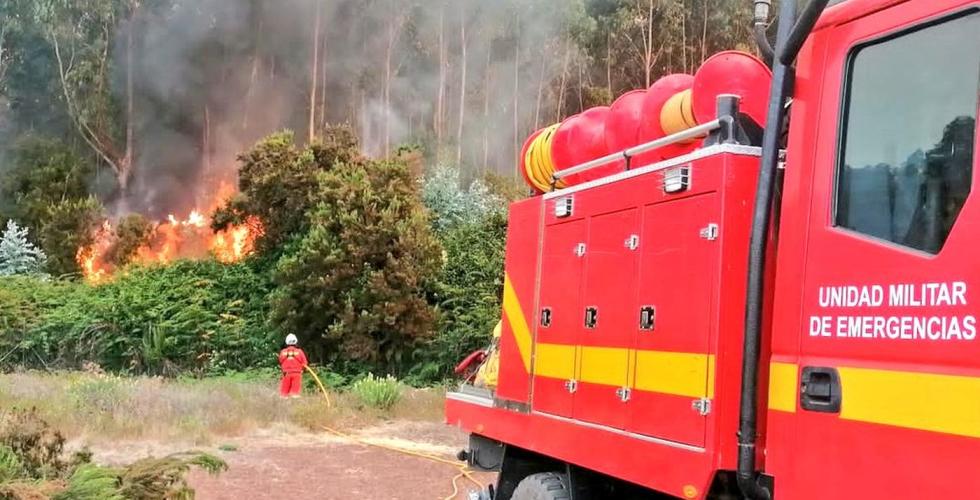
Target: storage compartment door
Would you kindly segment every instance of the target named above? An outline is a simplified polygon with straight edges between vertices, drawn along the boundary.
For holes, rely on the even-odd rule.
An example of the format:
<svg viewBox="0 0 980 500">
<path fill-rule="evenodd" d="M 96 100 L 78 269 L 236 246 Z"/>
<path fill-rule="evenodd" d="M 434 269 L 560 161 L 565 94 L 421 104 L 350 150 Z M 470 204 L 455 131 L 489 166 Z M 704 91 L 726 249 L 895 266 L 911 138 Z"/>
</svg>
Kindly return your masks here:
<svg viewBox="0 0 980 500">
<path fill-rule="evenodd" d="M 578 385 L 575 379 L 576 346 L 581 320 L 580 296 L 584 255 L 586 244 L 587 220 L 577 220 L 545 227 L 540 282 L 540 289 L 537 333 L 533 353 L 533 385 L 532 406 L 534 410 L 569 417 L 572 413 L 572 396 Z"/>
<path fill-rule="evenodd" d="M 628 430 L 646 435 L 696 446 L 704 446 L 707 408 L 713 395 L 709 391 L 714 360 L 708 353 L 719 245 L 717 226 L 719 208 L 717 194 L 710 193 L 649 206 L 644 209 L 637 312 L 646 308 L 653 319 L 645 328 L 636 330 L 635 381 L 630 403 L 631 412 Z"/>
<path fill-rule="evenodd" d="M 633 307 L 636 297 L 636 270 L 640 243 L 638 217 L 639 210 L 634 208 L 589 218 L 589 237 L 585 258 L 585 281 L 583 285 L 579 363 L 578 374 L 579 386 L 574 398 L 573 418 L 623 429 L 627 424 L 630 394 L 628 377 L 632 355 L 631 350 L 638 319 Z"/>
</svg>

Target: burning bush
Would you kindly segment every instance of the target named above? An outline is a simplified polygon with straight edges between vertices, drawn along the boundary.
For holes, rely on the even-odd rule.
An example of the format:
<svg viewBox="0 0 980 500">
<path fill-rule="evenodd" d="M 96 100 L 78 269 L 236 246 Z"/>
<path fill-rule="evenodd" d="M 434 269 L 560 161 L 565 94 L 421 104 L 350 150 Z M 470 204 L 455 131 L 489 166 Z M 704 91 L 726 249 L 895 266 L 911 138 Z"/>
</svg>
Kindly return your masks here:
<svg viewBox="0 0 980 500">
<path fill-rule="evenodd" d="M 91 244 L 79 246 L 75 257 L 87 281 L 98 284 L 105 281 L 119 268 L 131 262 L 146 264 L 166 264 L 178 259 L 199 259 L 211 256 L 224 263 L 236 262 L 251 254 L 255 248 L 255 241 L 263 234 L 264 226 L 256 216 L 246 216 L 240 223 L 230 224 L 219 230 L 213 232 L 205 216 L 196 210 L 190 212 L 186 219 L 179 219 L 173 215 L 168 216 L 167 221 L 151 224 L 141 215 L 131 214 L 122 218 L 116 227 L 108 220 L 103 221 L 100 229 L 94 232 Z M 231 196 L 232 189 L 227 187 L 225 197 Z"/>
<path fill-rule="evenodd" d="M 292 132 L 280 132 L 265 138 L 239 157 L 241 165 L 239 172 L 239 195 L 232 198 L 214 214 L 212 226 L 217 232 L 243 223 L 251 217 L 263 221 L 266 227 L 258 242 L 259 249 L 270 250 L 276 249 L 291 238 L 306 231 L 309 226 L 309 212 L 317 205 L 318 173 L 328 171 L 336 165 L 355 162 L 359 156 L 358 144 L 352 130 L 346 126 L 329 127 L 317 142 L 304 149 L 296 148 Z"/>
</svg>

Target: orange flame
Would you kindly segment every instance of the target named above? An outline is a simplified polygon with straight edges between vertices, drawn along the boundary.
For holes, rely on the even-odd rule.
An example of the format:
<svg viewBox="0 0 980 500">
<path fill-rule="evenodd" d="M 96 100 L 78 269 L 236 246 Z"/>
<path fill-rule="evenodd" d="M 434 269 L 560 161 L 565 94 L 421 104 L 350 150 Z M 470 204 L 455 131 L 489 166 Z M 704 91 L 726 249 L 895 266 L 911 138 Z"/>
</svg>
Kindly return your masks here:
<svg viewBox="0 0 980 500">
<path fill-rule="evenodd" d="M 92 283 L 99 283 L 105 281 L 112 270 L 104 263 L 104 256 L 112 245 L 113 231 L 110 222 L 106 219 L 93 236 L 93 243 L 89 245 L 80 247 L 76 254 L 76 259 L 81 269 L 86 280 Z"/>
<path fill-rule="evenodd" d="M 230 226 L 219 232 L 211 231 L 208 217 L 194 209 L 185 219 L 179 219 L 173 214 L 168 215 L 166 220 L 156 224 L 144 245 L 137 249 L 132 262 L 143 264 L 165 264 L 181 258 L 198 259 L 211 256 L 224 263 L 234 263 L 254 252 L 256 241 L 264 232 L 261 220 L 254 216 L 249 216 L 243 223 Z M 118 240 L 108 219 L 95 234 L 93 243 L 78 249 L 76 259 L 86 281 L 96 284 L 104 282 L 110 278 L 115 270 L 108 257 Z M 214 210 L 226 199 L 234 194 L 234 189 L 223 183 L 217 191 L 220 198 L 209 209 Z"/>
</svg>

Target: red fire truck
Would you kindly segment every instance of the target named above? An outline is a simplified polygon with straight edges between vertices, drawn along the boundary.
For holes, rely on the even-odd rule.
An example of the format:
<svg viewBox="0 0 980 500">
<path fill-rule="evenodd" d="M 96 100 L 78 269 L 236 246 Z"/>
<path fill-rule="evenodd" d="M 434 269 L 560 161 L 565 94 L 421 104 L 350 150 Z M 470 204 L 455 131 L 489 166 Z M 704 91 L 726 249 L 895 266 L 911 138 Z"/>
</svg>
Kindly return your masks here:
<svg viewBox="0 0 980 500">
<path fill-rule="evenodd" d="M 980 73 L 980 3 L 975 0 L 812 0 L 803 6 L 781 1 L 775 48 L 759 35 L 762 70 L 744 55 L 728 54 L 729 62 L 651 89 L 631 107 L 586 112 L 533 135 L 520 165 L 536 194 L 510 206 L 501 330 L 485 361 L 495 376 L 470 379 L 446 397 L 446 421 L 471 433 L 470 446 L 459 454 L 475 468 L 499 472 L 497 484 L 480 494 L 497 500 L 618 498 L 885 499 L 980 498 L 980 340 L 976 339 L 980 299 L 980 200 L 973 194 Z M 596 138 L 617 128 L 613 115 L 640 120 L 624 151 L 603 151 Z M 766 25 L 769 1 L 756 1 L 756 24 Z"/>
</svg>

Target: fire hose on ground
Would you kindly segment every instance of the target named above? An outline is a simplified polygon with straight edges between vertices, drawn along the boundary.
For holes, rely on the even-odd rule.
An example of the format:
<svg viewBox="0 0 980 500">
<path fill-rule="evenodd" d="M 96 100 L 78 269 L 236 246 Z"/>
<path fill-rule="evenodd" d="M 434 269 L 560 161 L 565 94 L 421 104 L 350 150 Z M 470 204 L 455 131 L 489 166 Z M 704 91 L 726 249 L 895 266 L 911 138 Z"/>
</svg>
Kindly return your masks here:
<svg viewBox="0 0 980 500">
<path fill-rule="evenodd" d="M 480 488 L 484 487 L 473 476 L 467 465 L 441 457 L 397 447 L 368 441 L 358 437 L 327 426 L 322 426 L 323 430 L 340 437 L 363 445 L 375 447 L 448 465 L 453 467 L 459 472 L 452 479 L 453 492 L 443 500 L 453 500 L 459 493 L 458 481 L 464 477 Z M 306 365 L 305 369 L 313 378 L 325 400 L 328 408 L 332 408 L 332 402 L 326 389 L 313 369 Z"/>
</svg>

